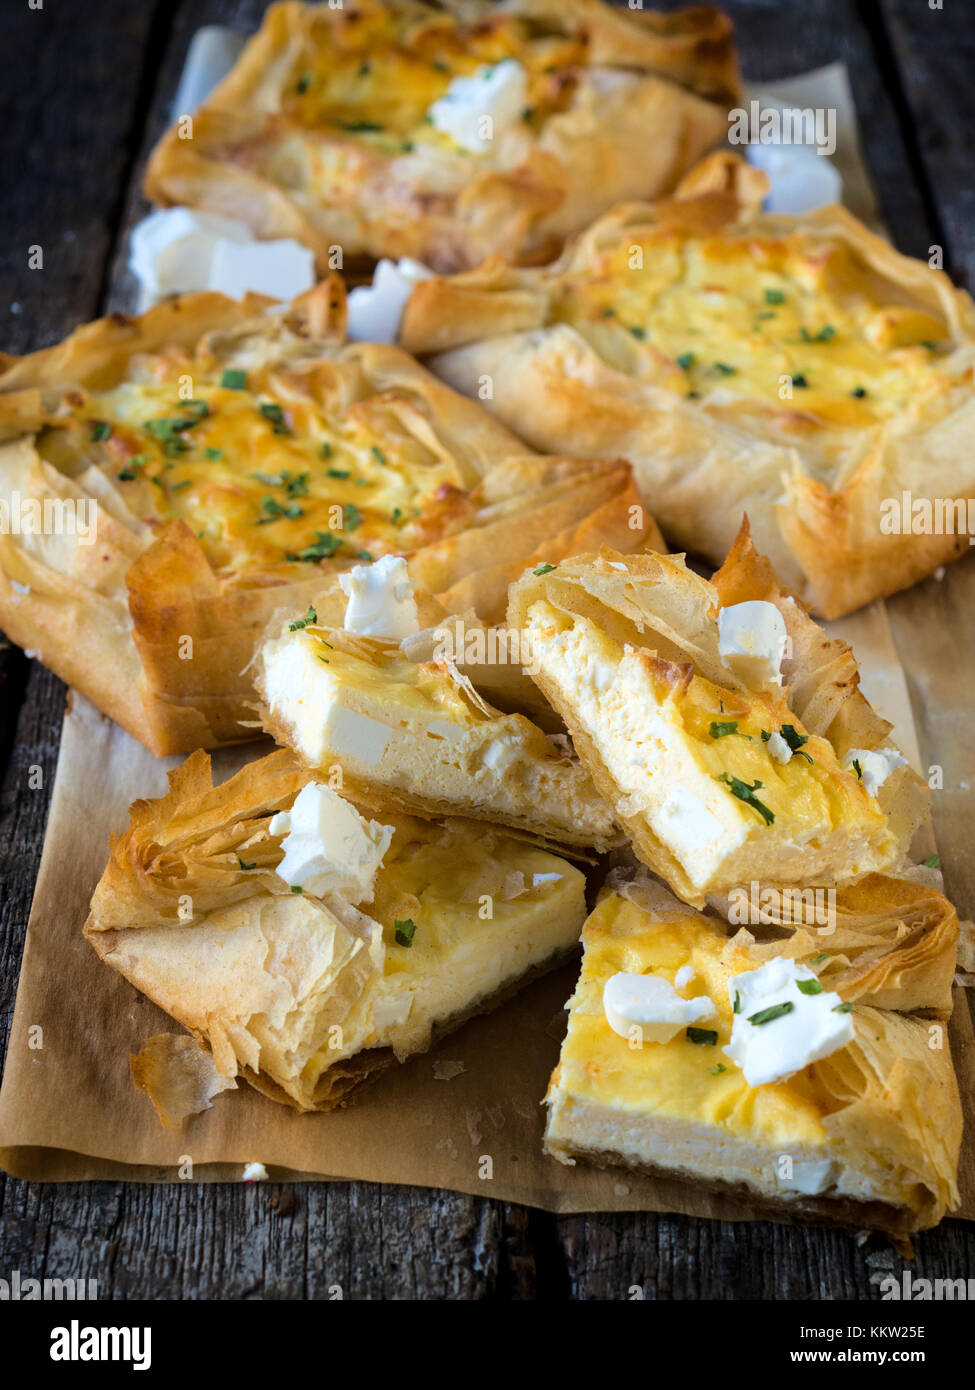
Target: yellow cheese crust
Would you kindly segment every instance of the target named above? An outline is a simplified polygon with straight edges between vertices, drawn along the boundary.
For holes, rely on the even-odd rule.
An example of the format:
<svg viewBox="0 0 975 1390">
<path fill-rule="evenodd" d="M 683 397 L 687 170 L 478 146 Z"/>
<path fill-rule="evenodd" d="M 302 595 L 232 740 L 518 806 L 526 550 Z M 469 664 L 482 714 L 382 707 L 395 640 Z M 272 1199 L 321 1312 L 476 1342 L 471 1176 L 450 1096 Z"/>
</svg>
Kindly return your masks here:
<svg viewBox="0 0 975 1390">
<path fill-rule="evenodd" d="M 392 1062 L 429 1048 L 435 1037 L 564 957 L 575 946 L 585 913 L 583 874 L 564 860 L 492 827 L 465 821 L 431 821 L 383 810 L 379 820 L 395 829 L 370 899 L 358 911 L 338 898 L 295 894 L 275 872 L 282 855 L 280 839 L 268 831 L 273 813 L 287 809 L 309 777 L 288 752 L 279 751 L 249 764 L 228 781 L 214 788 L 207 754 L 197 753 L 171 775 L 166 797 L 133 804 L 130 827 L 113 843 L 110 860 L 93 897 L 85 934 L 97 953 L 189 1030 L 212 1054 L 215 1071 L 226 1088 L 240 1075 L 267 1094 L 300 1110 L 332 1109 L 367 1077 Z M 179 1082 L 178 1068 L 149 1078 L 145 1056 L 133 1069 L 165 1114 L 165 1097 Z"/>
<path fill-rule="evenodd" d="M 288 2 L 273 6 L 231 73 L 193 117 L 191 136 L 179 121 L 154 150 L 146 175 L 146 195 L 159 203 L 189 205 L 247 220 L 260 237 L 293 236 L 315 250 L 321 272 L 333 265 L 336 246 L 348 258 L 410 255 L 446 272 L 474 264 L 490 251 L 544 259 L 558 250 L 564 238 L 618 198 L 655 196 L 672 188 L 686 170 L 725 134 L 728 106 L 739 88 L 729 20 L 708 5 L 665 16 L 648 11 L 612 9 L 596 0 L 510 0 L 498 7 L 473 0 L 440 8 L 417 0 L 349 0 L 341 7 Z M 513 130 L 498 131 L 486 152 L 471 152 L 432 124 L 427 113 L 452 82 L 512 58 L 526 71 L 526 103 Z"/>
<path fill-rule="evenodd" d="M 849 939 L 757 942 L 746 930 L 731 936 L 721 920 L 692 912 L 649 881 L 636 879 L 605 890 L 583 931 L 584 957 L 560 1060 L 549 1087 L 546 1148 L 564 1161 L 579 1157 L 668 1171 L 716 1186 L 738 1183 L 782 1209 L 900 1232 L 933 1226 L 958 1199 L 956 1174 L 961 1131 L 960 1105 L 948 1050 L 930 1047 L 931 1027 L 922 1020 L 874 1007 L 869 995 L 855 993 L 855 972 L 842 953 Z M 800 961 L 853 1008 L 855 1039 L 841 1050 L 781 1081 L 753 1088 L 723 1049 L 730 1039 L 733 1017 L 728 982 L 731 976 L 757 968 L 775 954 Z M 673 985 L 678 971 L 688 966 L 695 974 L 680 996 L 711 998 L 718 1014 L 699 1029 L 682 1030 L 669 1042 L 633 1046 L 610 1027 L 603 1008 L 603 988 L 617 971 L 657 976 Z M 889 979 L 898 975 L 898 904 L 913 886 L 877 878 L 869 894 L 879 917 L 891 906 L 885 941 L 869 951 L 875 960 L 889 958 Z M 801 1174 L 820 1166 L 831 1174 L 803 1190 Z M 937 948 L 946 958 L 954 954 L 954 942 L 942 937 Z M 794 1172 L 782 1167 L 783 1154 L 795 1164 Z"/>
<path fill-rule="evenodd" d="M 481 408 L 450 391 L 396 347 L 342 343 L 345 293 L 333 278 L 277 313 L 258 295 L 237 303 L 216 294 L 187 295 L 132 319 L 117 315 L 80 328 L 61 344 L 21 359 L 4 358 L 0 383 L 0 501 L 19 516 L 25 505 L 43 514 L 34 531 L 10 526 L 0 538 L 0 622 L 11 639 L 28 648 L 159 755 L 248 738 L 252 684 L 246 671 L 261 633 L 278 607 L 303 612 L 342 569 L 391 552 L 409 556 L 417 582 L 438 594 L 449 609 L 475 609 L 487 623 L 503 617 L 508 582 L 545 546 L 563 555 L 605 539 L 625 547 L 663 544 L 651 518 L 632 530 L 633 507 L 640 505 L 628 465 L 620 461 L 539 458 Z M 89 538 L 42 517 L 52 506 L 73 517 L 97 512 Z M 334 600 L 330 620 L 342 621 Z"/>
<path fill-rule="evenodd" d="M 494 258 L 470 273 L 417 286 L 404 315 L 401 341 L 412 351 L 435 354 L 433 370 L 464 392 L 486 373 L 494 378 L 493 410 L 537 447 L 614 451 L 628 456 L 669 540 L 719 563 L 746 512 L 758 543 L 784 580 L 821 614 L 834 617 L 912 583 L 967 550 L 967 501 L 975 496 L 975 480 L 966 443 L 975 422 L 975 309 L 943 272 L 899 254 L 838 206 L 793 217 L 762 214 L 763 176 L 729 155 L 714 155 L 687 178 L 674 199 L 621 205 L 595 223 L 556 263 L 544 269 L 512 269 Z"/>
</svg>

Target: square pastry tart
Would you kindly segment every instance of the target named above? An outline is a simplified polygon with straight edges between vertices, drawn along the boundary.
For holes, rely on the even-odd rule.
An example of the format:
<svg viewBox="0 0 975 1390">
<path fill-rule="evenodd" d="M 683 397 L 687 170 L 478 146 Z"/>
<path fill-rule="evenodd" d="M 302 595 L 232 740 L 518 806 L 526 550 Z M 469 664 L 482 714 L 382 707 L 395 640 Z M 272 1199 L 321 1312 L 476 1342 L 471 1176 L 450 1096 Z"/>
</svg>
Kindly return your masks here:
<svg viewBox="0 0 975 1390">
<path fill-rule="evenodd" d="M 596 0 L 458 0 L 440 5 L 414 0 L 348 0 L 343 4 L 274 4 L 232 71 L 196 114 L 179 119 L 153 152 L 146 175 L 146 195 L 156 203 L 185 205 L 246 221 L 261 238 L 292 237 L 315 251 L 320 273 L 357 260 L 409 257 L 445 272 L 469 267 L 494 250 L 514 258 L 548 259 L 567 237 L 617 200 L 668 192 L 691 165 L 726 135 L 728 110 L 740 91 L 729 19 L 706 5 L 664 16 L 641 8 L 613 8 Z"/>
<path fill-rule="evenodd" d="M 858 668 L 848 645 L 828 639 L 755 552 L 745 525 L 725 564 L 709 583 L 687 569 L 682 556 L 623 557 L 605 551 L 528 574 L 512 587 L 508 623 L 521 632 L 534 680 L 565 721 L 578 752 L 641 860 L 695 907 L 750 885 L 836 885 L 900 863 L 928 807 L 927 788 L 887 737 L 890 729 L 858 691 Z"/>
<path fill-rule="evenodd" d="M 482 408 L 453 393 L 399 349 L 387 345 L 343 344 L 344 294 L 338 279 L 327 280 L 283 310 L 254 295 L 239 303 L 217 294 L 196 294 L 165 303 L 137 318 L 115 316 L 80 328 L 61 344 L 20 359 L 4 358 L 0 372 L 0 502 L 11 520 L 0 537 L 0 623 L 9 638 L 32 651 L 158 755 L 247 738 L 253 688 L 248 666 L 268 620 L 283 604 L 302 612 L 344 569 L 391 552 L 407 555 L 448 607 L 475 608 L 486 622 L 503 620 L 507 583 L 548 542 L 563 555 L 603 539 L 622 547 L 661 543 L 652 520 L 644 518 L 627 463 L 544 458 L 533 454 Z"/>
<path fill-rule="evenodd" d="M 447 629 L 433 629 L 433 660 L 412 660 L 408 644 L 420 636 L 417 600 L 404 560 L 389 556 L 371 566 L 357 566 L 341 579 L 350 597 L 341 627 L 324 623 L 315 608 L 296 620 L 284 621 L 261 647 L 255 660 L 262 724 L 278 743 L 291 749 L 307 769 L 362 804 L 432 816 L 447 815 L 480 817 L 559 845 L 606 850 L 623 842 L 609 807 L 563 735 L 547 733 L 521 712 L 504 713 L 486 701 L 448 653 L 437 657 L 435 639 L 448 637 Z"/>
<path fill-rule="evenodd" d="M 882 1230 L 901 1237 L 936 1224 L 958 1201 L 957 1170 L 963 1117 L 943 1023 L 955 953 L 958 919 L 937 891 L 880 876 L 843 894 L 833 935 L 800 930 L 776 940 L 766 931 L 730 930 L 725 920 L 687 908 L 644 872 L 612 875 L 583 931 L 584 958 L 576 991 L 569 1003 L 568 1031 L 548 1090 L 545 1147 L 557 1160 L 626 1166 L 743 1194 L 770 1213 Z M 928 1005 L 928 1016 L 894 1010 Z"/>
<path fill-rule="evenodd" d="M 585 912 L 585 876 L 562 858 L 486 823 L 418 818 L 385 810 L 373 821 L 323 783 L 312 782 L 290 753 L 280 750 L 249 764 L 229 781 L 214 787 L 207 754 L 199 751 L 171 776 L 168 796 L 132 805 L 130 826 L 113 844 L 109 863 L 95 892 L 85 933 L 97 954 L 178 1021 L 196 1040 L 159 1034 L 132 1062 L 137 1083 L 148 1091 L 165 1123 L 174 1124 L 241 1078 L 273 1098 L 303 1111 L 332 1109 L 383 1068 L 428 1049 L 437 1038 L 501 1000 L 576 950 Z"/>
<path fill-rule="evenodd" d="M 784 580 L 820 615 L 835 617 L 919 580 L 968 550 L 970 502 L 975 496 L 975 465 L 969 445 L 975 425 L 975 307 L 942 270 L 898 253 L 838 205 L 795 216 L 764 214 L 765 175 L 725 152 L 704 161 L 670 199 L 620 205 L 598 220 L 549 267 L 515 269 L 496 256 L 469 273 L 419 282 L 406 305 L 400 340 L 410 351 L 432 355 L 433 370 L 458 389 L 484 397 L 483 382 L 493 383 L 489 407 L 536 447 L 584 454 L 610 452 L 627 456 L 669 542 L 719 564 L 746 512 L 758 544 Z"/>
</svg>

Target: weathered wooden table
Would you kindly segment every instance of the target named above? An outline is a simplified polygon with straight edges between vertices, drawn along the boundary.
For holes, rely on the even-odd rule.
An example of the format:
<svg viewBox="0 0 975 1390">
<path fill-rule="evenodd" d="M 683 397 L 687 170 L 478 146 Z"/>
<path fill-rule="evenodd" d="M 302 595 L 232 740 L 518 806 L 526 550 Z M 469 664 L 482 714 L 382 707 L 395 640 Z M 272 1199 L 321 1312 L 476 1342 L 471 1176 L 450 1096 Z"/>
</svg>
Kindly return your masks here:
<svg viewBox="0 0 975 1390">
<path fill-rule="evenodd" d="M 100 1298 L 315 1298 L 340 1283 L 347 1298 L 512 1299 L 623 1299 L 638 1284 L 648 1297 L 838 1299 L 876 1296 L 876 1275 L 904 1265 L 881 1240 L 862 1245 L 843 1234 L 761 1223 L 735 1225 L 644 1214 L 555 1217 L 486 1198 L 361 1183 L 293 1186 L 32 1185 L 0 1176 L 0 1274 L 97 1278 Z M 128 228 L 145 210 L 139 191 L 143 160 L 164 125 L 189 41 L 200 24 L 221 23 L 251 33 L 264 7 L 262 0 L 100 0 L 30 9 L 25 1 L 2 6 L 2 46 L 6 55 L 1 125 L 8 161 L 0 267 L 6 352 L 22 352 L 52 343 L 80 321 L 132 304 L 124 265 Z M 723 0 L 736 19 L 744 70 L 749 79 L 775 79 L 840 59 L 849 65 L 866 156 L 897 247 L 920 256 L 939 243 L 956 278 L 975 288 L 975 191 L 968 146 L 975 127 L 975 41 L 961 3 L 934 10 L 923 0 Z M 945 768 L 945 790 L 935 795 L 934 815 L 949 891 L 963 916 L 975 916 L 975 857 L 967 846 L 975 824 L 975 792 L 962 785 L 975 770 L 973 711 L 948 704 L 944 686 L 975 688 L 975 644 L 966 641 L 971 558 L 938 582 L 931 580 L 889 603 L 895 636 L 927 657 L 907 670 L 924 760 Z M 41 667 L 9 647 L 0 652 L 0 1030 L 5 1044 L 57 755 L 65 687 Z M 916 1277 L 959 1277 L 975 1274 L 975 1227 L 951 1221 L 917 1242 Z M 43 247 L 43 269 L 28 269 L 29 247 Z M 43 768 L 43 788 L 31 789 L 28 769 Z"/>
</svg>

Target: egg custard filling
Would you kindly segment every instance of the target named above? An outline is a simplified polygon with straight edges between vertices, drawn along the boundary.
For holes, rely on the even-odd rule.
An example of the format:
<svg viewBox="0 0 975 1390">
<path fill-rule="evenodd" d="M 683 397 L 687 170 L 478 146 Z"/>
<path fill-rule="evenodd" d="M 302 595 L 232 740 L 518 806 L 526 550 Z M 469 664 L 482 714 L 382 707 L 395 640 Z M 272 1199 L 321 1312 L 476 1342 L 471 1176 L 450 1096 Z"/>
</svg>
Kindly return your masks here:
<svg viewBox="0 0 975 1390">
<path fill-rule="evenodd" d="M 740 1186 L 775 1203 L 832 1202 L 855 1223 L 896 1225 L 899 1218 L 866 1215 L 871 1203 L 901 1211 L 907 1223 L 937 1220 L 954 1189 L 949 1156 L 939 1164 L 933 1106 L 951 1103 L 950 1062 L 934 1058 L 927 1076 L 926 1022 L 859 1004 L 850 1006 L 817 979 L 829 954 L 822 951 L 796 962 L 757 956 L 748 933 L 729 936 L 727 924 L 688 909 L 650 879 L 642 885 L 607 886 L 583 930 L 584 962 L 569 1008 L 568 1029 L 547 1095 L 546 1151 L 564 1163 L 588 1158 L 726 1186 Z M 669 1017 L 696 1020 L 668 1025 L 666 1041 L 653 1041 L 651 1025 L 622 1027 L 618 1007 L 638 1015 L 643 996 L 643 1018 L 663 1018 L 658 998 L 670 1000 Z M 788 1000 L 764 1006 L 754 989 L 768 988 L 771 974 Z M 744 1073 L 757 1062 L 779 1079 L 752 1085 Z M 944 1128 L 955 1131 L 955 1107 L 949 1111 Z"/>
<path fill-rule="evenodd" d="M 257 683 L 265 704 L 264 726 L 321 776 L 338 776 L 353 796 L 428 814 L 482 817 L 560 843 L 605 849 L 618 840 L 611 813 L 579 761 L 522 714 L 500 712 L 485 702 L 448 661 L 414 662 L 401 655 L 398 646 L 309 623 L 266 643 L 261 652 Z"/>
<path fill-rule="evenodd" d="M 799 231 L 783 235 L 696 235 L 675 225 L 627 230 L 593 250 L 585 266 L 560 276 L 551 319 L 573 326 L 600 356 L 617 370 L 700 403 L 717 416 L 733 398 L 739 421 L 741 397 L 753 403 L 749 427 L 761 429 L 763 415 L 777 439 L 784 428 L 801 438 L 832 428 L 869 427 L 899 414 L 927 389 L 939 385 L 939 359 L 949 333 L 947 323 L 902 295 L 894 298 L 890 284 L 870 271 L 849 245 Z"/>
<path fill-rule="evenodd" d="M 179 519 L 193 531 L 218 575 L 247 571 L 273 578 L 294 577 L 296 566 L 332 560 L 344 563 L 373 559 L 392 551 L 410 551 L 461 528 L 472 507 L 467 494 L 474 481 L 428 430 L 425 440 L 399 422 L 397 404 L 380 394 L 353 401 L 327 359 L 275 365 L 251 351 L 218 362 L 206 350 L 193 354 L 175 346 L 155 355 L 132 359 L 123 380 L 108 390 L 69 390 L 37 439 L 39 453 L 54 464 L 77 472 L 79 459 L 103 475 L 107 493 L 117 495 L 128 512 L 154 528 Z"/>
<path fill-rule="evenodd" d="M 766 693 L 718 685 L 687 663 L 675 663 L 618 640 L 585 615 L 538 598 L 528 609 L 526 632 L 545 687 L 556 692 L 560 709 L 604 793 L 635 838 L 638 853 L 684 899 L 701 907 L 706 897 L 755 880 L 765 883 L 837 883 L 886 866 L 898 852 L 884 814 L 854 769 L 844 770 L 829 740 L 809 734 L 774 688 Z"/>
</svg>

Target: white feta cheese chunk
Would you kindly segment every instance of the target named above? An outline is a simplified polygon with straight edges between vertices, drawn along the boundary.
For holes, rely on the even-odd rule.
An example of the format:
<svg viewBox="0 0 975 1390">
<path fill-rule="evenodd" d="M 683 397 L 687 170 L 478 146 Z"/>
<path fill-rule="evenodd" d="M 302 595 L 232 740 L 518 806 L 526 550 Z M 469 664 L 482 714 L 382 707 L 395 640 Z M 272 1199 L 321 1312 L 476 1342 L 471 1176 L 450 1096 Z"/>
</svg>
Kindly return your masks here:
<svg viewBox="0 0 975 1390">
<path fill-rule="evenodd" d="M 277 300 L 290 300 L 316 283 L 314 256 L 310 250 L 291 238 L 258 243 L 246 224 L 219 215 L 178 207 L 154 211 L 133 229 L 130 245 L 129 266 L 140 285 L 140 307 L 145 309 L 170 295 L 214 289 L 239 299 L 249 290 L 266 294 Z"/>
<path fill-rule="evenodd" d="M 269 828 L 272 835 L 283 836 L 284 856 L 277 870 L 278 876 L 290 885 L 319 897 L 332 893 L 341 895 L 354 905 L 372 898 L 375 877 L 393 836 L 393 829 L 362 817 L 353 806 L 330 788 L 320 783 L 308 783 L 299 793 L 290 811 L 277 813 L 272 819 Z"/>
<path fill-rule="evenodd" d="M 799 1192 L 805 1195 L 816 1195 L 822 1193 L 836 1181 L 836 1165 L 830 1157 L 820 1160 L 806 1160 L 793 1163 L 790 1177 L 785 1175 L 776 1167 L 778 1182 L 783 1189 Z"/>
<path fill-rule="evenodd" d="M 766 743 L 767 748 L 773 760 L 783 765 L 788 764 L 792 756 L 792 750 L 780 732 L 772 732 Z"/>
<path fill-rule="evenodd" d="M 541 873 L 533 873 L 532 878 L 532 887 L 536 887 L 546 883 L 561 881 L 563 875 L 556 872 L 543 872 Z"/>
<path fill-rule="evenodd" d="M 692 966 L 688 965 L 682 967 L 676 972 L 674 984 L 677 991 L 683 991 L 691 984 L 696 977 L 696 972 Z"/>
<path fill-rule="evenodd" d="M 345 629 L 363 636 L 380 637 L 399 640 L 420 632 L 418 609 L 406 562 L 401 556 L 387 555 L 371 564 L 358 565 L 339 576 L 340 586 L 349 599 L 344 620 Z"/>
<path fill-rule="evenodd" d="M 644 1042 L 667 1043 L 682 1029 L 705 1019 L 714 1018 L 716 1011 L 713 1001 L 707 995 L 689 1000 L 682 999 L 669 982 L 659 977 L 619 971 L 607 981 L 603 991 L 603 1009 L 609 1025 L 619 1036 Z"/>
<path fill-rule="evenodd" d="M 731 977 L 728 987 L 734 1013 L 731 1041 L 723 1050 L 743 1072 L 749 1085 L 756 1087 L 785 1079 L 847 1045 L 855 1037 L 851 1013 L 841 1009 L 842 1001 L 837 993 L 823 990 L 810 968 L 783 957 L 775 957 L 759 968 Z"/>
<path fill-rule="evenodd" d="M 519 120 L 527 102 L 527 80 L 525 70 L 516 60 L 507 59 L 493 65 L 480 67 L 473 76 L 453 78 L 443 96 L 430 106 L 429 115 L 435 128 L 449 135 L 456 143 L 473 152 L 481 153 L 489 149 L 496 138 Z"/>
<path fill-rule="evenodd" d="M 770 685 L 781 685 L 780 666 L 789 640 L 784 620 L 776 606 L 766 601 L 753 600 L 721 608 L 718 613 L 719 635 L 719 654 L 724 665 L 748 685 L 760 689 Z"/>
<path fill-rule="evenodd" d="M 835 166 L 821 150 L 798 144 L 770 144 L 752 143 L 746 148 L 748 162 L 763 170 L 769 176 L 770 190 L 764 206 L 771 213 L 799 215 L 842 200 L 842 178 Z"/>
<path fill-rule="evenodd" d="M 859 764 L 859 775 L 867 793 L 875 798 L 880 788 L 896 768 L 907 765 L 907 759 L 895 749 L 889 748 L 873 751 L 853 748 L 848 751 L 843 762 L 844 769 L 856 771 L 853 763 Z"/>
<path fill-rule="evenodd" d="M 379 343 L 396 343 L 403 312 L 415 286 L 419 281 L 432 278 L 434 273 L 421 263 L 410 258 L 402 258 L 396 263 L 384 257 L 376 264 L 371 285 L 352 288 L 347 299 L 347 335 L 350 339 Z"/>
<path fill-rule="evenodd" d="M 676 786 L 661 807 L 654 828 L 659 838 L 680 859 L 693 856 L 719 840 L 723 841 L 726 837 L 725 826 L 700 800 L 682 786 Z"/>
<path fill-rule="evenodd" d="M 268 1179 L 268 1174 L 264 1164 L 257 1162 L 245 1164 L 242 1176 L 242 1181 L 249 1182 L 264 1181 Z"/>
</svg>

